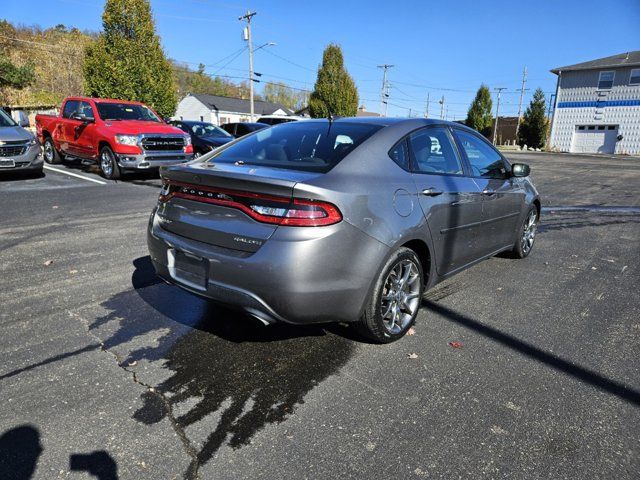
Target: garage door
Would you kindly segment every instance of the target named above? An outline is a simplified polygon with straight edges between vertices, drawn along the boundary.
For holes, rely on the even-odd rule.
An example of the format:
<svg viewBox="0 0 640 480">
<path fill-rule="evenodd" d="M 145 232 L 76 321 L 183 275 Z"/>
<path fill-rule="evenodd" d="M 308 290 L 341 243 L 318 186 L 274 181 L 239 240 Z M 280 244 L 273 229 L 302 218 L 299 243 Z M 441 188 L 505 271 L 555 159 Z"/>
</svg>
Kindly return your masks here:
<svg viewBox="0 0 640 480">
<path fill-rule="evenodd" d="M 578 125 L 574 133 L 572 143 L 571 152 L 578 153 L 614 153 L 615 149 L 618 132 L 618 127 L 615 125 Z"/>
</svg>

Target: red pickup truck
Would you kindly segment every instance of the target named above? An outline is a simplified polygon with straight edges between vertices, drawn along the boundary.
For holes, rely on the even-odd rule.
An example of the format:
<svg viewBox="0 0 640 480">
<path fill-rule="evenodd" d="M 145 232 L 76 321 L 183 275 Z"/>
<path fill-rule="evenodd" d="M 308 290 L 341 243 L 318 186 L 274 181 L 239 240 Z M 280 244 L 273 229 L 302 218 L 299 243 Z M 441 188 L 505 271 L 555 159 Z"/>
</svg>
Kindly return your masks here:
<svg viewBox="0 0 640 480">
<path fill-rule="evenodd" d="M 69 97 L 63 101 L 59 115 L 36 115 L 37 135 L 44 149 L 44 160 L 48 163 L 58 163 L 66 156 L 97 162 L 104 176 L 110 179 L 119 179 L 124 171 L 155 168 L 160 166 L 186 162 L 194 156 L 190 136 L 179 129 L 167 124 L 150 108 L 139 102 L 97 98 Z"/>
</svg>

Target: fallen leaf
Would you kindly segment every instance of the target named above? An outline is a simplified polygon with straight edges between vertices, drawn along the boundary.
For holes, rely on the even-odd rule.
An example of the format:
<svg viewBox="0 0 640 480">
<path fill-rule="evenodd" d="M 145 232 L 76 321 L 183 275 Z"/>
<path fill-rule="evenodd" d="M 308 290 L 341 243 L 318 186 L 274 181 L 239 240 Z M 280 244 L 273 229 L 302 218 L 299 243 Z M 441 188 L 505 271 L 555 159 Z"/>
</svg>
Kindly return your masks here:
<svg viewBox="0 0 640 480">
<path fill-rule="evenodd" d="M 69 273 L 70 274 L 74 274 L 78 273 L 78 270 L 72 269 L 74 270 L 70 270 Z"/>
<path fill-rule="evenodd" d="M 45 266 L 49 266 L 53 264 L 54 263 L 53 260 L 49 259 L 51 260 L 47 260 L 42 264 Z"/>
<path fill-rule="evenodd" d="M 463 347 L 463 343 L 458 341 L 451 341 L 453 342 L 449 342 L 449 347 L 450 345 L 453 349 L 454 348 L 458 349 Z"/>
<path fill-rule="evenodd" d="M 593 270 L 597 270 L 597 267 L 593 266 L 590 268 Z"/>
<path fill-rule="evenodd" d="M 409 336 L 415 335 L 416 332 L 414 328 L 412 327 L 407 331 L 406 335 Z"/>
<path fill-rule="evenodd" d="M 626 265 L 624 266 L 623 267 L 621 271 L 621 273 L 625 273 L 623 272 L 629 267 Z"/>
<path fill-rule="evenodd" d="M 419 356 L 415 353 L 410 353 L 409 355 L 408 353 L 408 358 L 413 359 L 417 359 L 418 357 Z"/>
<path fill-rule="evenodd" d="M 52 209 L 56 209 L 60 208 L 56 205 L 52 206 Z"/>
</svg>

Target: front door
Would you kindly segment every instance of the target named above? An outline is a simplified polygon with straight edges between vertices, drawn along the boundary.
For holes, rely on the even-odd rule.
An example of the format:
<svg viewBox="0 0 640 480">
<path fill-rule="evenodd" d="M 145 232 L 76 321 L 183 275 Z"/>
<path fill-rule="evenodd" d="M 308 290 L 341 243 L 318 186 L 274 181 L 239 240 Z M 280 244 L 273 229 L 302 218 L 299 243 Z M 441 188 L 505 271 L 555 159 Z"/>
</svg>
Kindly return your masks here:
<svg viewBox="0 0 640 480">
<path fill-rule="evenodd" d="M 419 200 L 427 221 L 434 247 L 437 272 L 441 275 L 453 272 L 476 259 L 480 254 L 478 236 L 482 218 L 482 199 L 480 190 L 474 181 L 464 174 L 462 163 L 448 128 L 443 126 L 432 126 L 417 131 L 409 135 L 408 142 L 412 164 L 413 176 Z"/>
<path fill-rule="evenodd" d="M 524 206 L 526 192 L 519 181 L 511 176 L 509 164 L 491 144 L 479 135 L 456 128 L 454 132 L 461 150 L 465 156 L 472 175 L 482 194 L 482 205 L 483 215 L 481 233 L 484 253 L 488 254 L 514 244 L 519 217 Z"/>
<path fill-rule="evenodd" d="M 69 133 L 69 137 L 70 148 L 74 155 L 84 158 L 92 158 L 96 153 L 94 147 L 95 114 L 91 106 L 88 102 L 81 101 L 78 106 L 78 110 L 70 122 L 71 128 Z"/>
</svg>

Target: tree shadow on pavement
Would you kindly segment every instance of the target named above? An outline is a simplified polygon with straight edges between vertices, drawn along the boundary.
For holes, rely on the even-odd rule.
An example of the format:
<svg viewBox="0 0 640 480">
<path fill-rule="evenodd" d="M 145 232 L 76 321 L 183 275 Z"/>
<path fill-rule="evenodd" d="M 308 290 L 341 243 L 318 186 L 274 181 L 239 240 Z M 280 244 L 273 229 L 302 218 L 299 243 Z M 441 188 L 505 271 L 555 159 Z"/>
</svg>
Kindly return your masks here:
<svg viewBox="0 0 640 480">
<path fill-rule="evenodd" d="M 168 417 L 194 459 L 185 477 L 194 479 L 200 466 L 212 458 L 216 451 L 225 444 L 235 448 L 248 444 L 253 435 L 267 425 L 284 421 L 317 385 L 338 371 L 353 354 L 356 345 L 351 339 L 351 329 L 335 325 L 298 326 L 279 324 L 266 327 L 246 315 L 211 304 L 174 286 L 167 285 L 156 277 L 149 256 L 134 260 L 135 270 L 132 277 L 133 289 L 119 293 L 102 304 L 108 313 L 90 325 L 90 329 L 104 341 L 104 348 L 116 354 L 124 367 L 136 372 L 134 365 L 141 361 L 159 362 L 171 375 L 142 396 L 144 406 L 134 413 L 134 418 L 146 424 L 156 423 Z M 187 434 L 194 429 L 199 441 L 188 438 Z"/>
<path fill-rule="evenodd" d="M 423 299 L 422 307 L 441 315 L 446 319 L 482 335 L 519 353 L 544 364 L 549 367 L 559 371 L 576 379 L 617 397 L 636 406 L 640 406 L 640 391 L 634 389 L 623 384 L 610 379 L 592 370 L 582 367 L 543 350 L 516 337 L 473 319 L 432 301 Z"/>
</svg>

